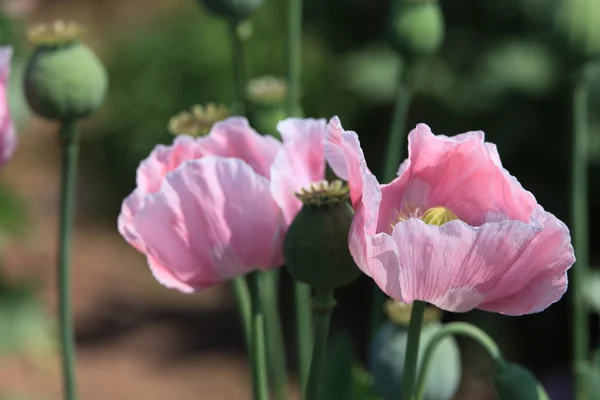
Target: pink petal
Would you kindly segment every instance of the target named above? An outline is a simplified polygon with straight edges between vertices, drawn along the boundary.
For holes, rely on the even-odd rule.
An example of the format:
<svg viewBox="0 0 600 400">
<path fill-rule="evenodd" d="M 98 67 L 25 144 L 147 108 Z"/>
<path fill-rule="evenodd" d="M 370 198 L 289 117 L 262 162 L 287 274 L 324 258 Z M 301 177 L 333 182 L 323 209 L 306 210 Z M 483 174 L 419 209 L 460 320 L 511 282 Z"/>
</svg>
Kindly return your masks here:
<svg viewBox="0 0 600 400">
<path fill-rule="evenodd" d="M 245 118 L 239 117 L 231 117 L 214 125 L 209 135 L 200 139 L 200 145 L 205 154 L 226 157 L 237 158 L 244 161 L 253 168 L 256 172 L 265 177 L 270 178 L 270 169 L 277 153 L 281 147 L 281 143 L 270 136 L 262 136 L 249 126 L 248 122 Z"/>
<path fill-rule="evenodd" d="M 239 159 L 229 159 L 213 156 L 187 162 L 167 176 L 159 192 L 147 197 L 143 206 L 134 216 L 135 229 L 145 244 L 147 253 L 151 260 L 150 265 L 156 276 L 161 275 L 162 282 L 174 288 L 173 281 L 188 286 L 194 290 L 200 290 L 256 269 L 269 269 L 281 264 L 280 251 L 283 239 L 281 212 L 270 194 L 268 180 L 254 171 L 249 165 Z M 164 281 L 164 271 L 157 271 L 157 265 L 163 266 L 174 279 Z"/>
<path fill-rule="evenodd" d="M 374 281 L 391 297 L 407 303 L 417 300 L 425 301 L 452 312 L 465 312 L 477 307 L 507 314 L 519 315 L 543 310 L 563 295 L 566 289 L 566 281 L 562 280 L 567 270 L 574 262 L 573 251 L 570 245 L 568 230 L 552 216 L 548 214 L 545 221 L 549 225 L 529 224 L 518 221 L 507 221 L 487 223 L 479 227 L 472 227 L 461 221 L 452 221 L 440 227 L 425 224 L 420 219 L 412 218 L 395 226 L 393 234 L 396 258 L 391 257 L 389 243 L 384 246 L 387 234 L 381 234 L 372 238 L 369 245 L 373 252 L 373 260 L 369 260 L 369 265 Z M 527 292 L 532 287 L 537 288 L 537 292 Z M 396 276 L 397 282 L 391 281 Z"/>
<path fill-rule="evenodd" d="M 201 158 L 206 154 L 201 147 L 195 138 L 183 135 L 177 135 L 172 145 L 157 145 L 146 159 L 141 162 L 137 171 L 136 182 L 139 189 L 145 193 L 153 193 L 159 190 L 163 180 L 167 174 L 177 168 L 183 163 L 190 160 Z"/>
<path fill-rule="evenodd" d="M 325 176 L 325 160 L 323 147 L 326 124 L 324 120 L 290 118 L 278 123 L 278 129 L 283 139 L 283 146 L 277 155 L 271 167 L 271 189 L 273 197 L 283 210 L 286 223 L 290 223 L 300 209 L 302 205 L 295 195 L 300 189 L 314 182 L 323 180 Z"/>
<path fill-rule="evenodd" d="M 0 47 L 0 165 L 6 164 L 12 157 L 16 149 L 17 141 L 16 131 L 10 113 L 8 98 L 8 83 L 10 72 L 10 66 L 12 55 L 12 47 Z"/>
<path fill-rule="evenodd" d="M 518 181 L 507 172 L 502 166 L 495 146 L 485 143 L 483 132 L 470 132 L 452 137 L 448 137 L 441 135 L 435 136 L 427 125 L 420 124 L 409 134 L 409 159 L 401 165 L 399 172 L 400 180 L 397 185 L 405 184 L 402 195 L 398 206 L 410 200 L 418 202 L 424 208 L 444 206 L 450 209 L 470 225 L 480 225 L 492 218 L 517 220 L 527 222 L 536 205 L 536 201 L 532 194 L 522 188 Z"/>
<path fill-rule="evenodd" d="M 484 310 L 511 315 L 519 315 L 540 312 L 561 298 L 567 290 L 567 270 L 576 262 L 569 231 L 566 225 L 555 217 L 538 206 L 531 217 L 535 223 L 544 227 L 535 239 L 520 256 L 518 261 L 513 266 L 503 277 L 489 294 L 483 304 L 477 307 Z"/>
<path fill-rule="evenodd" d="M 135 215 L 142 206 L 146 194 L 140 188 L 136 188 L 123 202 L 121 207 L 121 211 L 118 218 L 118 230 L 128 243 L 141 252 L 145 252 L 145 247 L 143 242 L 137 233 L 133 224 Z"/>
</svg>

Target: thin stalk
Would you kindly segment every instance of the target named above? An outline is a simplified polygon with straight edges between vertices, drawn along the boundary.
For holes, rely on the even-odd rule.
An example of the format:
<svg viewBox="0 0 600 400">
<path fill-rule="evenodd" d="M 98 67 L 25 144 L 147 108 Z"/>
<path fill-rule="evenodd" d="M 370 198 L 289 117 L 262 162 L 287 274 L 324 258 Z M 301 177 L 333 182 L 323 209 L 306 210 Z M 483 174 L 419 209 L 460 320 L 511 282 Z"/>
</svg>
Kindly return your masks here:
<svg viewBox="0 0 600 400">
<path fill-rule="evenodd" d="M 265 324 L 261 298 L 261 281 L 260 272 L 254 272 L 249 275 L 249 282 L 251 298 L 252 322 L 252 332 L 251 337 L 252 347 L 251 355 L 252 367 L 253 389 L 253 400 L 268 400 L 268 383 L 266 353 L 265 328 Z"/>
<path fill-rule="evenodd" d="M 310 304 L 311 289 L 308 285 L 295 281 L 294 286 L 296 321 L 296 331 L 298 366 L 298 372 L 300 387 L 305 387 L 308 377 L 310 363 L 310 359 L 313 346 L 312 328 L 313 322 L 311 317 Z"/>
<path fill-rule="evenodd" d="M 409 400 L 413 399 L 419 350 L 419 346 L 422 326 L 426 307 L 426 303 L 419 301 L 414 301 L 412 305 L 412 310 L 408 329 L 407 346 L 407 351 L 405 356 L 403 377 L 402 378 L 402 400 Z"/>
<path fill-rule="evenodd" d="M 394 112 L 393 119 L 388 137 L 388 141 L 383 174 L 382 176 L 383 182 L 387 183 L 393 180 L 396 176 L 400 164 L 405 156 L 405 142 L 407 137 L 406 128 L 406 120 L 412 96 L 411 75 L 410 67 L 403 63 L 398 79 Z M 385 294 L 374 284 L 373 289 L 370 331 L 372 338 L 383 321 L 384 315 L 382 306 L 385 300 Z"/>
<path fill-rule="evenodd" d="M 287 15 L 287 33 L 286 37 L 287 41 L 286 51 L 287 65 L 287 83 L 288 87 L 287 100 L 287 112 L 288 116 L 297 116 L 300 109 L 301 85 L 301 56 L 302 34 L 302 10 L 303 4 L 302 0 L 288 0 Z"/>
<path fill-rule="evenodd" d="M 444 338 L 453 335 L 460 335 L 467 336 L 479 343 L 487 352 L 496 365 L 502 365 L 504 362 L 500 349 L 491 337 L 482 330 L 472 324 L 457 322 L 444 325 L 431 339 L 427 345 L 423 358 L 416 387 L 416 391 L 415 400 L 422 400 L 426 389 L 426 381 L 429 368 L 432 362 L 435 351 Z"/>
<path fill-rule="evenodd" d="M 580 372 L 580 366 L 587 361 L 589 349 L 589 337 L 588 310 L 584 297 L 584 286 L 589 264 L 588 189 L 588 99 L 589 86 L 585 66 L 578 73 L 574 81 L 572 104 L 573 124 L 572 168 L 571 209 L 573 243 L 577 256 L 577 262 L 570 272 L 573 285 L 572 294 L 572 344 L 573 358 L 572 371 L 574 379 L 574 399 L 586 399 L 587 393 L 585 378 Z"/>
<path fill-rule="evenodd" d="M 309 375 L 304 398 L 306 400 L 318 400 L 322 387 L 322 382 L 324 373 L 330 324 L 333 311 L 336 303 L 334 297 L 333 291 L 329 291 L 315 294 L 312 301 L 313 307 L 315 325 L 314 336 L 314 344 Z"/>
<path fill-rule="evenodd" d="M 251 312 L 251 302 L 249 289 L 245 277 L 238 277 L 233 280 L 233 290 L 240 314 L 247 351 L 249 355 L 251 351 L 251 331 L 252 327 Z"/>
<path fill-rule="evenodd" d="M 297 116 L 301 108 L 300 104 L 301 90 L 301 56 L 302 34 L 302 12 L 303 4 L 302 0 L 288 0 L 287 5 L 286 37 L 287 81 L 287 93 L 286 110 L 289 117 Z M 304 387 L 306 383 L 309 367 L 312 344 L 312 322 L 310 308 L 310 298 L 311 292 L 308 286 L 299 282 L 294 282 L 297 354 L 298 362 L 298 372 L 300 387 Z"/>
<path fill-rule="evenodd" d="M 269 371 L 269 380 L 272 384 L 272 388 L 275 400 L 283 400 L 286 398 L 287 380 L 287 372 L 284 341 L 282 331 L 282 326 L 278 308 L 278 293 L 280 269 L 274 269 L 266 272 L 261 272 L 263 285 L 262 298 L 266 324 L 267 352 Z"/>
<path fill-rule="evenodd" d="M 229 30 L 231 42 L 233 60 L 234 78 L 234 82 L 236 95 L 236 99 L 238 103 L 239 109 L 235 111 L 240 115 L 244 115 L 247 110 L 247 99 L 246 95 L 247 77 L 245 57 L 244 42 L 237 31 L 238 25 L 238 21 L 229 21 Z"/>
<path fill-rule="evenodd" d="M 71 244 L 73 221 L 75 206 L 75 193 L 77 177 L 77 169 L 79 145 L 78 143 L 75 122 L 64 122 L 59 135 L 61 150 L 60 212 L 59 225 L 58 264 L 57 268 L 58 278 L 58 306 L 61 349 L 61 359 L 64 395 L 65 400 L 77 400 L 76 375 L 76 347 L 75 343 L 71 292 L 72 288 L 71 265 Z"/>
</svg>

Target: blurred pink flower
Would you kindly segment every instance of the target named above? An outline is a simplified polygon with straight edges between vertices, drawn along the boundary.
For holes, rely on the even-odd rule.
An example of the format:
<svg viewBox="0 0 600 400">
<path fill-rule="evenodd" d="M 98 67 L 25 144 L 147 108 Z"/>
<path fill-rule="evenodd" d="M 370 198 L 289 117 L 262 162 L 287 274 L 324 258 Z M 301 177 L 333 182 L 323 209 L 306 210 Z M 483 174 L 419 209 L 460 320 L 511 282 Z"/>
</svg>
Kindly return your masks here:
<svg viewBox="0 0 600 400">
<path fill-rule="evenodd" d="M 10 66 L 12 55 L 12 47 L 0 47 L 0 165 L 7 163 L 14 153 L 17 145 L 17 139 L 14 124 L 10 115 L 8 100 L 8 83 L 10 71 Z"/>
<path fill-rule="evenodd" d="M 518 181 L 503 168 L 495 145 L 484 142 L 484 132 L 470 132 L 452 137 L 435 136 L 427 125 L 420 124 L 409 134 L 409 157 L 399 168 L 398 177 L 388 184 L 380 185 L 368 168 L 356 133 L 343 130 L 339 121 L 335 117 L 328 126 L 325 149 L 328 160 L 338 176 L 349 181 L 352 202 L 356 212 L 349 239 L 349 246 L 356 263 L 387 295 L 401 302 L 425 301 L 448 311 L 465 312 L 475 308 L 510 315 L 519 315 L 541 311 L 560 299 L 567 289 L 567 271 L 575 261 L 568 228 L 558 219 L 538 205 L 533 195 L 522 188 Z M 422 218 L 425 211 L 434 207 L 443 207 L 459 218 L 438 226 L 424 223 Z"/>
<path fill-rule="evenodd" d="M 140 165 L 137 172 L 137 188 L 124 200 L 118 222 L 119 231 L 130 244 L 146 255 L 151 270 L 157 280 L 165 286 L 185 292 L 197 291 L 255 270 L 275 268 L 282 264 L 282 250 L 284 235 L 290 222 L 302 206 L 293 193 L 310 182 L 323 180 L 325 171 L 323 144 L 326 124 L 324 120 L 290 119 L 280 122 L 278 128 L 283 139 L 283 144 L 270 136 L 262 136 L 255 132 L 244 118 L 234 117 L 215 124 L 208 136 L 197 138 L 179 135 L 171 146 L 158 145 Z"/>
</svg>

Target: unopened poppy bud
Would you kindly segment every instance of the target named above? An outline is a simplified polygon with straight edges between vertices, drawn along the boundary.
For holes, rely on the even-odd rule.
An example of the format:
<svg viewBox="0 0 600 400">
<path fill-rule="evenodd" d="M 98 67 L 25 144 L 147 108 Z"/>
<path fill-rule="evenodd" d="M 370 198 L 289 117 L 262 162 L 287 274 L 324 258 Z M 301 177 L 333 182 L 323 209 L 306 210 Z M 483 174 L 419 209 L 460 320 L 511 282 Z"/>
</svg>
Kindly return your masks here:
<svg viewBox="0 0 600 400">
<path fill-rule="evenodd" d="M 517 364 L 507 363 L 506 364 L 498 365 L 496 373 L 494 377 L 494 386 L 499 400 L 550 400 L 544 389 L 532 373 L 527 369 Z"/>
<path fill-rule="evenodd" d="M 277 129 L 278 122 L 286 118 L 287 114 L 285 107 L 285 102 L 287 94 L 287 85 L 284 79 L 271 76 L 266 76 L 253 79 L 249 82 L 247 89 L 247 96 L 249 103 L 249 113 L 248 117 L 251 124 L 258 132 L 280 138 L 280 135 Z"/>
<path fill-rule="evenodd" d="M 600 3 L 596 0 L 569 0 L 560 2 L 557 8 L 554 20 L 556 37 L 558 42 L 564 46 L 564 51 L 576 62 L 581 62 L 600 57 Z"/>
<path fill-rule="evenodd" d="M 82 28 L 76 24 L 57 21 L 52 24 L 44 24 L 35 27 L 28 32 L 29 39 L 36 47 L 27 65 L 25 77 L 25 92 L 28 103 L 34 112 L 41 116 L 52 120 L 71 121 L 87 117 L 94 113 L 102 104 L 106 95 L 108 84 L 108 78 L 105 68 L 96 55 L 85 45 L 80 42 Z"/>
<path fill-rule="evenodd" d="M 256 9 L 262 4 L 263 0 L 199 0 L 209 11 L 221 17 L 238 21 L 244 20 Z"/>
<path fill-rule="evenodd" d="M 317 292 L 323 292 L 330 291 L 350 283 L 359 276 L 360 271 L 356 266 L 349 251 L 348 242 L 348 235 L 353 216 L 353 212 L 348 202 L 348 187 L 337 181 L 330 183 L 323 181 L 314 184 L 298 193 L 297 197 L 302 201 L 303 206 L 292 222 L 284 241 L 284 255 L 286 264 L 296 280 L 308 284 Z"/>
<path fill-rule="evenodd" d="M 381 326 L 370 345 L 369 354 L 369 368 L 373 376 L 373 383 L 380 396 L 386 400 L 396 400 L 401 398 L 404 363 L 407 347 L 408 328 L 412 306 L 391 300 L 386 303 L 386 311 L 390 320 Z M 448 336 L 438 344 L 433 355 L 433 359 L 429 366 L 424 395 L 424 400 L 451 400 L 458 389 L 461 377 L 461 368 L 459 348 L 453 336 Z M 428 307 L 425 312 L 421 333 L 418 363 L 420 368 L 427 345 L 442 326 L 440 322 L 440 310 L 433 307 Z"/>
<path fill-rule="evenodd" d="M 207 134 L 215 123 L 225 119 L 229 116 L 229 111 L 227 107 L 221 104 L 217 105 L 213 103 L 209 103 L 204 106 L 200 105 L 193 106 L 190 111 L 183 111 L 171 118 L 168 125 L 168 131 L 174 135 L 180 135 L 199 136 Z"/>
<path fill-rule="evenodd" d="M 395 49 L 407 60 L 412 60 L 419 57 L 433 54 L 437 52 L 441 46 L 444 38 L 445 30 L 443 15 L 437 0 L 395 0 L 392 5 L 390 25 L 389 26 L 389 36 L 391 45 Z"/>
</svg>

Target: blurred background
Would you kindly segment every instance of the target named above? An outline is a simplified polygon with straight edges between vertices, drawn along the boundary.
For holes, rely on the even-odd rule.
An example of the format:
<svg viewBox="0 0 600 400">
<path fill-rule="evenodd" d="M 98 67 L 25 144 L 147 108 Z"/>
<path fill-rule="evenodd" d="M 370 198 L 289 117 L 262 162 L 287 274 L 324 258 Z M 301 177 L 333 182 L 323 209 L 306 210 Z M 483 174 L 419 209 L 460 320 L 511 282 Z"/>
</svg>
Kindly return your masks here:
<svg viewBox="0 0 600 400">
<path fill-rule="evenodd" d="M 225 22 L 206 13 L 194 0 L 0 0 L 0 44 L 15 46 L 10 92 L 11 109 L 19 127 L 20 145 L 15 158 L 0 173 L 0 400 L 60 399 L 60 382 L 53 321 L 56 296 L 54 274 L 58 188 L 57 126 L 31 116 L 24 102 L 21 85 L 24 64 L 30 51 L 24 36 L 27 25 L 59 19 L 74 20 L 87 26 L 86 40 L 108 66 L 111 88 L 103 111 L 84 123 L 74 253 L 74 296 L 77 332 L 79 385 L 82 400 L 146 398 L 249 399 L 249 381 L 241 329 L 229 287 L 222 286 L 191 296 L 165 289 L 153 280 L 142 256 L 124 242 L 115 228 L 121 200 L 134 189 L 136 167 L 157 143 L 168 143 L 173 139 L 165 128 L 171 116 L 197 103 L 216 102 L 231 103 L 234 96 L 229 42 Z M 448 28 L 442 52 L 422 68 L 408 126 L 425 121 L 437 133 L 451 134 L 484 129 L 488 141 L 497 143 L 504 165 L 549 211 L 568 222 L 570 135 L 570 71 L 547 31 L 549 0 L 440 0 Z M 384 41 L 384 28 L 390 0 L 306 0 L 303 51 L 303 106 L 306 116 L 328 118 L 338 114 L 345 128 L 359 132 L 371 169 L 379 173 L 392 114 L 399 59 Z M 569 399 L 569 295 L 543 313 L 514 319 L 480 312 L 445 316 L 445 320 L 468 320 L 487 330 L 498 342 L 509 359 L 527 365 L 543 381 L 552 399 Z M 252 76 L 284 74 L 284 1 L 268 0 L 252 18 L 253 34 L 246 47 Z M 338 293 L 339 305 L 334 318 L 334 332 L 349 331 L 360 359 L 366 357 L 371 285 L 366 277 Z M 595 69 L 591 99 L 590 190 L 592 251 L 598 252 L 600 180 L 595 179 L 600 161 L 600 111 L 600 71 Z M 459 339 L 463 351 L 464 377 L 457 399 L 494 399 L 489 384 L 491 365 L 479 348 Z M 290 281 L 285 273 L 280 301 L 290 355 L 289 368 L 295 370 Z"/>
</svg>

